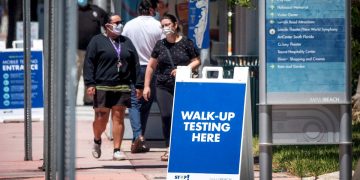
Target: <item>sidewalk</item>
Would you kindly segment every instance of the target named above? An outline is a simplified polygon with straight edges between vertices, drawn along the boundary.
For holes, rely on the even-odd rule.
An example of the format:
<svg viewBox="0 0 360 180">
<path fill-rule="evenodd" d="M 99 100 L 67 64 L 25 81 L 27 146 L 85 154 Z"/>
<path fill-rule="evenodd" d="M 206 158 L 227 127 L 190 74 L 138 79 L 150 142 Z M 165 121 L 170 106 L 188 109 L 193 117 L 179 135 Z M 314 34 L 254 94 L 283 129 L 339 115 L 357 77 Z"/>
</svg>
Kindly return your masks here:
<svg viewBox="0 0 360 180">
<path fill-rule="evenodd" d="M 81 180 L 95 179 L 98 180 L 115 179 L 130 180 L 153 180 L 166 179 L 167 163 L 160 161 L 160 157 L 166 150 L 162 141 L 148 141 L 151 148 L 150 152 L 143 154 L 131 154 L 130 149 L 131 141 L 127 140 L 123 141 L 122 148 L 125 152 L 127 159 L 123 161 L 112 161 L 112 142 L 107 139 L 103 134 L 103 144 L 102 149 L 103 153 L 100 159 L 94 159 L 91 154 L 92 140 L 92 122 L 87 120 L 78 120 L 76 126 L 76 175 L 76 179 Z M 32 157 L 33 161 L 24 161 L 25 154 L 24 151 L 24 123 L 0 123 L 0 153 L 0 179 L 45 179 L 45 173 L 37 168 L 43 165 L 43 122 L 32 122 Z M 273 173 L 273 179 L 285 180 L 292 180 L 301 179 L 282 173 Z M 254 174 L 255 179 L 259 179 L 259 171 L 255 169 Z"/>
</svg>

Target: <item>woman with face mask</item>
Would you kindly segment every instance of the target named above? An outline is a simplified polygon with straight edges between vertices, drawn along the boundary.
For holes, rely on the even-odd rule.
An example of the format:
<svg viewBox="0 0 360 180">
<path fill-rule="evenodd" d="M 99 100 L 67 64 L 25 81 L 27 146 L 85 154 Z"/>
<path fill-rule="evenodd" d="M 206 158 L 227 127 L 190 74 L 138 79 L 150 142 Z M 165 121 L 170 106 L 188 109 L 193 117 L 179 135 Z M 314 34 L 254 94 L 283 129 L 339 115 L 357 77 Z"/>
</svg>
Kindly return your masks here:
<svg viewBox="0 0 360 180">
<path fill-rule="evenodd" d="M 199 53 L 193 42 L 180 34 L 180 29 L 176 17 L 170 14 L 165 14 L 161 20 L 161 24 L 165 38 L 157 42 L 152 52 L 146 71 L 143 95 L 144 99 L 147 100 L 153 95 L 150 89 L 150 85 L 152 74 L 156 71 L 157 75 L 156 84 L 156 98 L 160 111 L 162 122 L 163 134 L 165 139 L 166 147 L 169 147 L 173 101 L 176 71 L 176 66 L 188 66 L 194 71 L 200 64 Z M 162 161 L 168 161 L 168 150 L 161 158 Z"/>
<path fill-rule="evenodd" d="M 124 119 L 125 109 L 131 105 L 130 96 L 131 91 L 130 86 L 131 83 L 135 84 L 139 97 L 141 96 L 141 92 L 143 87 L 143 83 L 138 75 L 139 69 L 139 62 L 136 50 L 131 41 L 126 37 L 121 35 L 123 25 L 122 25 L 120 16 L 116 15 L 111 15 L 109 18 L 109 22 L 105 24 L 105 33 L 94 36 L 88 45 L 85 57 L 84 68 L 84 81 L 87 89 L 87 94 L 94 97 L 93 107 L 95 112 L 95 116 L 93 124 L 94 140 L 93 150 L 92 153 L 95 158 L 100 158 L 101 154 L 101 136 L 105 129 L 111 112 L 111 117 L 113 125 L 113 142 L 114 146 L 113 157 L 114 160 L 121 160 L 125 159 L 125 155 L 120 149 L 124 133 Z"/>
</svg>

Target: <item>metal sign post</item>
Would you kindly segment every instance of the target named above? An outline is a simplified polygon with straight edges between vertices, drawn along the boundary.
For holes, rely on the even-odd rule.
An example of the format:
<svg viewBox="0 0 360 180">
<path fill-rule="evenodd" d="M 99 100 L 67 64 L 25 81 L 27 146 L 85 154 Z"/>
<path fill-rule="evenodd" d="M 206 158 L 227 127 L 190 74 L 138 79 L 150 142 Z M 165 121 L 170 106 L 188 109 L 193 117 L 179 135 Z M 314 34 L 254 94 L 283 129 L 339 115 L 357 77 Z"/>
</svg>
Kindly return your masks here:
<svg viewBox="0 0 360 180">
<path fill-rule="evenodd" d="M 23 42 L 24 40 L 24 100 L 25 98 L 24 107 L 24 114 L 25 124 L 24 122 L 25 130 L 25 160 L 32 160 L 32 129 L 31 106 L 32 108 L 31 101 L 31 67 L 31 51 L 30 28 L 30 1 L 23 0 L 23 22 L 24 32 L 23 30 L 24 37 Z"/>
<path fill-rule="evenodd" d="M 56 1 L 54 5 L 55 9 L 55 45 L 56 49 L 54 59 L 55 70 L 54 75 L 56 79 L 55 84 L 54 93 L 56 98 L 55 101 L 56 103 L 54 107 L 57 135 L 57 149 L 56 153 L 57 157 L 57 161 L 58 179 L 75 179 L 75 102 L 76 104 L 75 92 L 76 62 L 75 64 L 77 44 L 77 8 L 76 1 Z"/>
<path fill-rule="evenodd" d="M 45 34 L 44 43 L 44 75 L 44 83 L 45 87 L 47 87 L 44 91 L 44 157 L 43 168 L 45 171 L 45 177 L 47 180 L 52 179 L 56 179 L 56 153 L 55 149 L 56 145 L 54 108 L 54 81 L 55 83 L 53 72 L 54 74 L 54 62 L 55 44 L 54 40 L 55 36 L 54 32 L 55 30 L 54 23 L 55 19 L 54 14 L 54 0 L 45 1 L 45 19 L 44 36 Z"/>
</svg>

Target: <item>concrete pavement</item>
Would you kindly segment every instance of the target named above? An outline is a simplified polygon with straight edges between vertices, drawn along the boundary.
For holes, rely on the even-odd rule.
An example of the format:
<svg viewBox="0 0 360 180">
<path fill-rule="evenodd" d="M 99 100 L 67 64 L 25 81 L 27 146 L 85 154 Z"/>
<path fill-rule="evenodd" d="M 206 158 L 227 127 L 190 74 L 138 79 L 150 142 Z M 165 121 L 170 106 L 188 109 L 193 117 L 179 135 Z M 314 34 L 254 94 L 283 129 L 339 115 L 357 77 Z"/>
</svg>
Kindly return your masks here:
<svg viewBox="0 0 360 180">
<path fill-rule="evenodd" d="M 107 139 L 103 134 L 103 144 L 102 149 L 103 153 L 100 159 L 94 159 L 91 154 L 92 140 L 92 123 L 89 121 L 77 121 L 76 144 L 76 179 L 131 179 L 135 180 L 158 179 L 165 179 L 167 163 L 160 161 L 161 154 L 166 150 L 162 141 L 154 141 L 150 142 L 152 147 L 151 152 L 144 154 L 133 154 L 129 153 L 131 142 L 130 140 L 125 140 L 122 145 L 122 149 L 126 151 L 127 159 L 123 161 L 112 161 L 112 142 Z M 25 154 L 24 151 L 24 123 L 0 123 L 0 134 L 1 138 L 0 143 L 0 179 L 44 179 L 45 173 L 37 168 L 43 164 L 43 122 L 33 122 L 32 125 L 32 161 L 24 161 Z"/>
<path fill-rule="evenodd" d="M 112 161 L 112 142 L 103 134 L 102 155 L 100 159 L 94 159 L 91 154 L 92 140 L 92 122 L 89 120 L 82 120 L 79 116 L 76 125 L 76 179 L 80 180 L 84 179 L 101 179 L 144 180 L 153 180 L 166 179 L 167 163 L 160 161 L 160 157 L 166 150 L 163 141 L 148 141 L 151 148 L 150 152 L 143 154 L 130 154 L 131 140 L 123 140 L 121 149 L 125 151 L 127 159 L 123 161 Z M 0 179 L 45 179 L 45 173 L 37 168 L 43 165 L 43 121 L 32 122 L 32 161 L 24 161 L 25 154 L 24 151 L 24 123 L 20 122 L 6 123 L 0 123 Z M 301 179 L 284 173 L 273 173 L 273 179 Z M 259 171 L 255 169 L 254 174 L 255 179 L 259 179 Z"/>
</svg>

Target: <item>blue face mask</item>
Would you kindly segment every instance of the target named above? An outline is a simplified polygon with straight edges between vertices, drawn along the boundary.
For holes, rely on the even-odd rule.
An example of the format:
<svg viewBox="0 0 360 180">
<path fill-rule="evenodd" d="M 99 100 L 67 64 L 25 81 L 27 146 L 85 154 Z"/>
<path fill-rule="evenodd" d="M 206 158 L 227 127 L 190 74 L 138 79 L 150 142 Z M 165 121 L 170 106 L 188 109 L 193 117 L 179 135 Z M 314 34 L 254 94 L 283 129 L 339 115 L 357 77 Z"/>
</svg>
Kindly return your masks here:
<svg viewBox="0 0 360 180">
<path fill-rule="evenodd" d="M 78 5 L 82 7 L 84 7 L 88 5 L 88 0 L 78 0 Z"/>
</svg>

